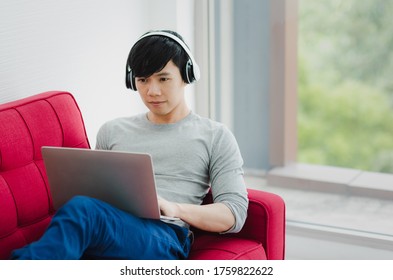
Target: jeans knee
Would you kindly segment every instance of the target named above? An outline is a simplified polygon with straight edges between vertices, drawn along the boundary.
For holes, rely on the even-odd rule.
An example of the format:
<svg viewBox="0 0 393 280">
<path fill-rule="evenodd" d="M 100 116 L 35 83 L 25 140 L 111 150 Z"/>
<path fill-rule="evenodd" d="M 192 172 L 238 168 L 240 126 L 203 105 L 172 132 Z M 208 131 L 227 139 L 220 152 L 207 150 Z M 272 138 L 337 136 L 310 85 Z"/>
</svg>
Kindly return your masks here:
<svg viewBox="0 0 393 280">
<path fill-rule="evenodd" d="M 75 206 L 79 207 L 80 206 L 87 206 L 91 204 L 92 204 L 94 199 L 90 197 L 81 195 L 77 195 L 70 199 L 67 203 L 67 205 Z"/>
<path fill-rule="evenodd" d="M 58 210 L 62 212 L 64 211 L 69 212 L 77 212 L 79 213 L 84 212 L 88 214 L 90 211 L 94 211 L 93 209 L 95 204 L 93 198 L 85 196 L 79 195 L 72 198 Z"/>
</svg>

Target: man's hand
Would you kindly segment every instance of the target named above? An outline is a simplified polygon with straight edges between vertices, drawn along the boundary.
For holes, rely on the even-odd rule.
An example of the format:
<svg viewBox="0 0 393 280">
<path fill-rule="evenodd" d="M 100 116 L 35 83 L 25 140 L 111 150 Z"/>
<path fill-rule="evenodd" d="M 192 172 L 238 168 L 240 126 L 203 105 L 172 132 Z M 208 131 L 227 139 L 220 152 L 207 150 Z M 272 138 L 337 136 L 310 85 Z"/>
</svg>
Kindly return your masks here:
<svg viewBox="0 0 393 280">
<path fill-rule="evenodd" d="M 162 215 L 169 217 L 175 218 L 179 218 L 179 207 L 177 203 L 171 202 L 160 197 L 158 197 L 158 201 L 159 207 L 161 214 Z"/>
</svg>

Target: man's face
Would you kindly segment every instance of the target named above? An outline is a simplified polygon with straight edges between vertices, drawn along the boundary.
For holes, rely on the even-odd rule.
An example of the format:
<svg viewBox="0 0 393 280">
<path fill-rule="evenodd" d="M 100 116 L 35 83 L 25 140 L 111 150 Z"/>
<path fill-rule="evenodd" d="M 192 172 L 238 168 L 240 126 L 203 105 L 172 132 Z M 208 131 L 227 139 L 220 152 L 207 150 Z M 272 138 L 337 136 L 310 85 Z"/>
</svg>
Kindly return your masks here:
<svg viewBox="0 0 393 280">
<path fill-rule="evenodd" d="M 188 115 L 189 111 L 184 98 L 184 90 L 186 83 L 183 81 L 178 67 L 170 60 L 162 70 L 148 77 L 136 77 L 136 87 L 144 103 L 150 111 L 148 115 L 150 120 L 154 122 L 161 123 L 175 122 L 183 118 L 185 113 Z"/>
</svg>

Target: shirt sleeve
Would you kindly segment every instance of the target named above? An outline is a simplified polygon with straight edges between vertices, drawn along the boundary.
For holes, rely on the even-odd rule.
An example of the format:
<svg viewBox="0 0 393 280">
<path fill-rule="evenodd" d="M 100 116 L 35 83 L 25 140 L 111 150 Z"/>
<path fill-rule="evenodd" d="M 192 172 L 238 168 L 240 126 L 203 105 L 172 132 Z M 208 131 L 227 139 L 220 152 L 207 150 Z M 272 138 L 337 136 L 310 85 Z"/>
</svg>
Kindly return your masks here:
<svg viewBox="0 0 393 280">
<path fill-rule="evenodd" d="M 218 131 L 213 140 L 210 165 L 210 179 L 214 203 L 218 202 L 226 204 L 232 212 L 235 218 L 235 223 L 233 227 L 224 233 L 235 233 L 241 230 L 247 217 L 248 201 L 247 189 L 243 177 L 244 173 L 242 168 L 243 164 L 243 160 L 236 140 L 232 133 L 224 125 Z"/>
</svg>

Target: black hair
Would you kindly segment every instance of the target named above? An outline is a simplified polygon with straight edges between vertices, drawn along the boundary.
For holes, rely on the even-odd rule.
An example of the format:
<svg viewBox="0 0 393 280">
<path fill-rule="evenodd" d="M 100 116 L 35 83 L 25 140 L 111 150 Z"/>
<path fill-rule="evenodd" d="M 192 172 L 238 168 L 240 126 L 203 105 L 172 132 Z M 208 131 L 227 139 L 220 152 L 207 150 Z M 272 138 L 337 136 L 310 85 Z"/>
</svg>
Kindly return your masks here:
<svg viewBox="0 0 393 280">
<path fill-rule="evenodd" d="M 183 81 L 187 81 L 186 73 L 182 70 L 186 68 L 186 64 L 189 58 L 185 50 L 174 40 L 168 37 L 157 35 L 153 35 L 140 39 L 142 40 L 137 41 L 130 51 L 127 62 L 132 70 L 134 77 L 149 77 L 153 74 L 162 70 L 170 60 L 179 68 Z M 183 38 L 176 32 L 168 30 L 158 30 L 165 32 L 170 33 L 176 36 L 184 42 Z"/>
</svg>

